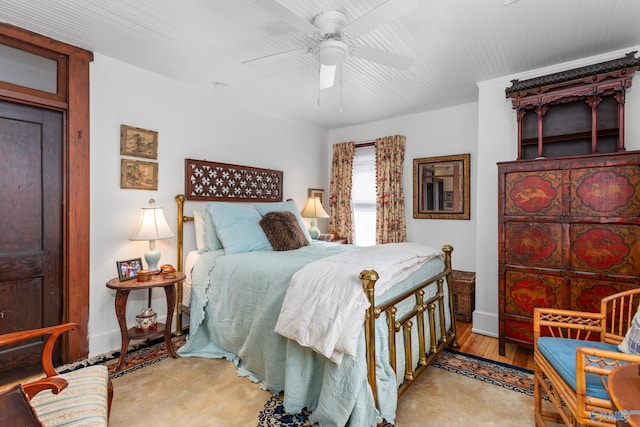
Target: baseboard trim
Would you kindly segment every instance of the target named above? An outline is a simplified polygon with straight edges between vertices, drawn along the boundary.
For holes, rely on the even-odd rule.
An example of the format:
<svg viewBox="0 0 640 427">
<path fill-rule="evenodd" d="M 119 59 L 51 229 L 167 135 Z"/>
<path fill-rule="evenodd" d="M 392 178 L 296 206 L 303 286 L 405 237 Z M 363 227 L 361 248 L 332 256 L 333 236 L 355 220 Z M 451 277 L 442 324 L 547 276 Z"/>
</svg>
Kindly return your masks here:
<svg viewBox="0 0 640 427">
<path fill-rule="evenodd" d="M 481 312 L 477 310 L 473 312 L 472 332 L 496 338 L 499 336 L 498 331 L 498 316 L 494 314 L 490 313 Z"/>
</svg>

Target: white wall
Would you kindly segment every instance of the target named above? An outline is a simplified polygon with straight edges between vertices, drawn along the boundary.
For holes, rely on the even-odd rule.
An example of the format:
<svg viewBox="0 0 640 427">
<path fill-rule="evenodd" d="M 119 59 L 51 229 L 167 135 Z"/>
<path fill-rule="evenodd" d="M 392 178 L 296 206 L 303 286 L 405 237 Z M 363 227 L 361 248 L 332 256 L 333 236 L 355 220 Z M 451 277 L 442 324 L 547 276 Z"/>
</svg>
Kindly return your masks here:
<svg viewBox="0 0 640 427">
<path fill-rule="evenodd" d="M 162 206 L 169 225 L 176 231 L 176 205 L 173 196 L 184 192 L 184 158 L 191 158 L 282 170 L 284 174 L 284 198 L 293 198 L 301 209 L 306 199 L 307 188 L 324 188 L 327 174 L 325 166 L 327 131 L 311 125 L 270 116 L 232 105 L 194 88 L 96 53 L 91 68 L 91 225 L 89 347 L 91 356 L 120 348 L 120 333 L 114 309 L 115 291 L 106 288 L 105 283 L 117 275 L 115 261 L 143 256 L 148 247 L 148 242 L 133 242 L 128 240 L 137 223 L 141 207 L 148 205 L 149 197 Z M 159 131 L 159 180 L 158 191 L 120 189 L 119 133 L 121 124 Z M 135 291 L 130 293 L 127 317 L 129 326 L 135 323 L 135 315 L 146 306 L 147 292 Z M 176 263 L 176 238 L 156 242 L 162 254 L 161 263 Z M 152 306 L 163 323 L 166 310 L 164 292 L 156 289 Z"/>
<path fill-rule="evenodd" d="M 497 246 L 498 242 L 497 193 L 497 162 L 515 160 L 517 156 L 517 125 L 515 113 L 510 102 L 505 96 L 505 88 L 511 86 L 511 80 L 517 78 L 522 80 L 592 64 L 620 57 L 630 51 L 639 49 L 635 47 L 622 50 L 599 56 L 562 64 L 517 75 L 513 75 L 479 83 L 478 169 L 477 174 L 477 197 L 481 202 L 477 205 L 476 254 L 476 308 L 473 318 L 473 331 L 493 336 L 498 336 L 498 259 Z M 626 150 L 640 150 L 640 83 L 636 77 L 635 85 L 627 91 L 625 110 Z"/>
<path fill-rule="evenodd" d="M 406 136 L 405 166 L 403 173 L 403 179 L 408 241 L 424 243 L 439 249 L 443 244 L 450 244 L 454 247 L 453 258 L 453 265 L 456 270 L 475 271 L 476 258 L 475 249 L 476 211 L 476 182 L 478 111 L 478 103 L 470 103 L 450 108 L 416 114 L 332 130 L 330 133 L 328 166 L 329 170 L 333 144 L 348 141 L 364 141 L 386 136 L 399 134 Z M 471 153 L 471 220 L 413 219 L 413 159 L 417 158 L 457 154 Z"/>
</svg>

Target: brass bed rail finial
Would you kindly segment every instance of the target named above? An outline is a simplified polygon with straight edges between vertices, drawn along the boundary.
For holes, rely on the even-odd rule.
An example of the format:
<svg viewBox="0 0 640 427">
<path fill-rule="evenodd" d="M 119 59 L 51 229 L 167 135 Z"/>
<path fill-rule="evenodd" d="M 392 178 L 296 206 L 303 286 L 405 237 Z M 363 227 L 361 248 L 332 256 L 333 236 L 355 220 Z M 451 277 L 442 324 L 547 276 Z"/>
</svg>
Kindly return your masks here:
<svg viewBox="0 0 640 427">
<path fill-rule="evenodd" d="M 194 217 L 184 216 L 184 204 L 187 198 L 182 194 L 177 194 L 175 198 L 177 205 L 177 260 L 176 265 L 178 271 L 184 272 L 184 259 L 183 255 L 184 239 L 184 222 L 194 221 Z M 176 328 L 175 335 L 178 336 L 182 335 L 182 315 L 184 311 L 183 308 L 183 281 L 176 283 Z"/>
<path fill-rule="evenodd" d="M 369 343 L 374 343 L 375 323 L 376 317 L 374 313 L 375 307 L 375 285 L 379 277 L 378 273 L 373 270 L 363 270 L 359 276 L 364 288 L 364 291 L 370 304 L 366 314 L 365 323 L 365 329 L 366 355 L 368 375 L 369 382 L 375 402 L 377 399 L 376 378 L 375 369 L 376 365 L 375 360 L 375 347 Z"/>
<path fill-rule="evenodd" d="M 459 344 L 457 341 L 457 331 L 455 315 L 455 311 L 453 293 L 453 284 L 452 259 L 453 246 L 447 244 L 442 246 L 442 250 L 445 255 L 445 267 L 449 272 L 447 276 L 447 280 L 449 295 L 449 302 L 451 317 L 451 333 L 453 337 L 452 341 L 450 345 L 454 348 L 460 348 Z"/>
</svg>

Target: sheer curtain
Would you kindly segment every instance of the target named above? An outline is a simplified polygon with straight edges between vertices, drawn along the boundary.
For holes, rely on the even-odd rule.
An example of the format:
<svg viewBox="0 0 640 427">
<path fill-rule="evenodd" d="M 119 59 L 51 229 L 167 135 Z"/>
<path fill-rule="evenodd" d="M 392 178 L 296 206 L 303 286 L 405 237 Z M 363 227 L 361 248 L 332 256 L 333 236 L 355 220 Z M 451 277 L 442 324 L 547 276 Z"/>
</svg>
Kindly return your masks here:
<svg viewBox="0 0 640 427">
<path fill-rule="evenodd" d="M 346 238 L 347 243 L 353 243 L 353 224 L 352 207 L 351 202 L 353 165 L 355 153 L 355 142 L 345 142 L 333 145 L 333 155 L 329 194 L 329 206 L 330 210 L 329 227 L 329 231 L 335 231 L 339 237 Z"/>
<path fill-rule="evenodd" d="M 368 246 L 376 244 L 376 161 L 375 148 L 372 143 L 371 145 L 362 147 L 356 147 L 353 167 L 352 190 L 352 202 L 354 221 L 354 244 L 361 246 Z"/>
<path fill-rule="evenodd" d="M 375 142 L 376 164 L 377 207 L 376 216 L 376 244 L 406 242 L 406 228 L 403 185 L 402 185 L 406 137 L 399 135 L 378 138 Z"/>
</svg>

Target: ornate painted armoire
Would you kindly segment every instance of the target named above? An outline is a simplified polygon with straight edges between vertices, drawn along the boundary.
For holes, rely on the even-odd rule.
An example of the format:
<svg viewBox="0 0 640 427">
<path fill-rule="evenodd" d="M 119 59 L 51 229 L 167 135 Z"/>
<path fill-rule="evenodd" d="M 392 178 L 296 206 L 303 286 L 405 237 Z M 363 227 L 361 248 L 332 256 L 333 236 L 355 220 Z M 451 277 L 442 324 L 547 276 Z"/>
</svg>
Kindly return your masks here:
<svg viewBox="0 0 640 427">
<path fill-rule="evenodd" d="M 634 73 L 640 66 L 640 61 L 633 52 L 620 59 L 529 80 L 513 82 L 506 92 L 517 112 L 518 126 L 518 160 L 498 163 L 499 222 L 499 353 L 504 356 L 506 342 L 532 347 L 532 315 L 535 306 L 591 311 L 598 311 L 601 298 L 620 291 L 640 286 L 640 152 L 626 152 L 624 146 L 624 101 Z"/>
</svg>

